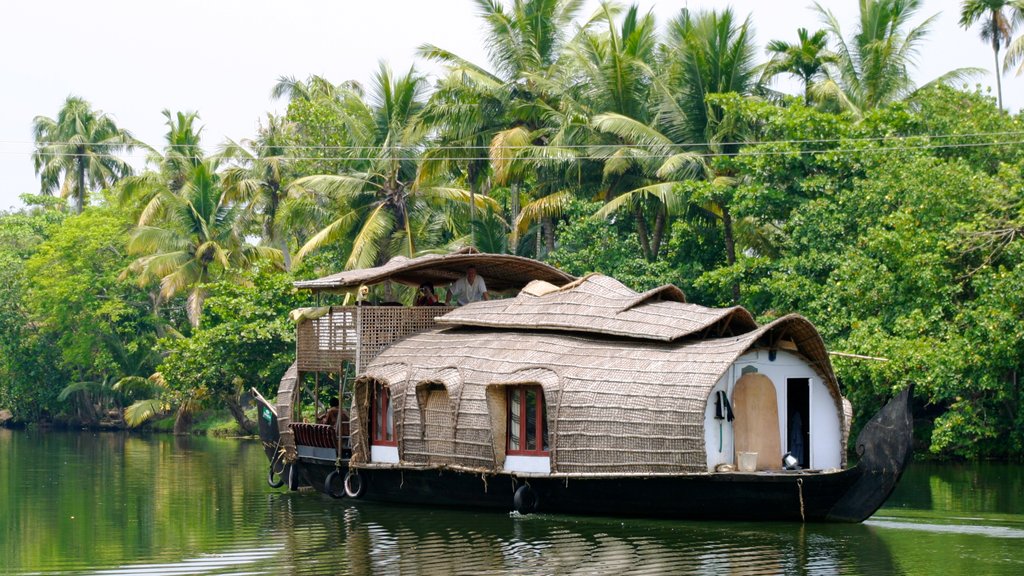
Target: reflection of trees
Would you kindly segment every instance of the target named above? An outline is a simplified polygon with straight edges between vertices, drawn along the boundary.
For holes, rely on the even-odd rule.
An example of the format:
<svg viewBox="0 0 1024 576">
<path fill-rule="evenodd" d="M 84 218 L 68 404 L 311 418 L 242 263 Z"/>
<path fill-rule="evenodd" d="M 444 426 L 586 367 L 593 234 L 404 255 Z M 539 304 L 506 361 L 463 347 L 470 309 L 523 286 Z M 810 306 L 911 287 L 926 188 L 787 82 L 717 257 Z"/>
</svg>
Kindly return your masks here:
<svg viewBox="0 0 1024 576">
<path fill-rule="evenodd" d="M 0 555 L 6 568 L 59 569 L 63 570 L 115 566 L 138 561 L 176 561 L 223 548 L 222 537 L 229 534 L 232 541 L 244 540 L 253 529 L 245 523 L 246 495 L 258 492 L 262 477 L 247 472 L 254 468 L 243 463 L 264 458 L 256 443 L 191 437 L 183 442 L 169 436 L 138 436 L 121 433 L 67 433 L 32 431 L 20 432 L 0 431 L 0 533 Z"/>
</svg>

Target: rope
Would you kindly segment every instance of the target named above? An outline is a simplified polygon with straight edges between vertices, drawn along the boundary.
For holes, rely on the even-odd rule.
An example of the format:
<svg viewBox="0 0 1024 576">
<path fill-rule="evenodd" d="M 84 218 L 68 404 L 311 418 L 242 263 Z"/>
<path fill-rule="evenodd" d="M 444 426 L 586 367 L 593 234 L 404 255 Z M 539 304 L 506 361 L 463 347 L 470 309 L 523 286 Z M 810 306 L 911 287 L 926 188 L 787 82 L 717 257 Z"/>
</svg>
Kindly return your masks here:
<svg viewBox="0 0 1024 576">
<path fill-rule="evenodd" d="M 802 478 L 798 478 L 797 483 L 799 493 L 800 511 L 801 518 L 802 522 L 806 522 L 805 516 L 804 501 L 802 491 L 802 485 L 803 483 Z"/>
<path fill-rule="evenodd" d="M 488 484 L 487 477 L 486 473 L 481 473 L 481 475 L 480 475 L 484 485 L 484 492 L 487 493 L 488 489 Z"/>
</svg>

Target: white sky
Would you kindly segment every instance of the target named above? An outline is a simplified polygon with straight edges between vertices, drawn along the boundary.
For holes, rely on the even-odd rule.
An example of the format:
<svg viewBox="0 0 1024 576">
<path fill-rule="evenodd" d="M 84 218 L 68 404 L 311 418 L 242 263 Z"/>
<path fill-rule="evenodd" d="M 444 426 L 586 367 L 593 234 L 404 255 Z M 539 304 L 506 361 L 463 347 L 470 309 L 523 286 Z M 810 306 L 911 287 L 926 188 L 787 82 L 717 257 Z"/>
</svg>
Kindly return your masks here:
<svg viewBox="0 0 1024 576">
<path fill-rule="evenodd" d="M 160 148 L 165 131 L 162 110 L 200 112 L 205 148 L 210 153 L 225 139 L 251 138 L 267 112 L 283 112 L 285 103 L 272 101 L 268 93 L 280 75 L 304 79 L 316 73 L 336 83 L 350 79 L 366 82 L 381 59 L 402 73 L 415 63 L 415 48 L 422 43 L 433 43 L 479 63 L 487 63 L 473 0 L 153 0 L 32 0 L 5 2 L 0 10 L 0 78 L 6 88 L 0 89 L 0 210 L 20 206 L 19 194 L 39 192 L 33 168 L 31 124 L 36 115 L 54 117 L 68 94 L 80 95 L 143 141 Z M 991 49 L 978 38 L 977 30 L 964 31 L 957 25 L 960 0 L 925 0 L 915 24 L 932 14 L 940 13 L 919 56 L 915 80 L 919 85 L 953 68 L 974 66 L 990 70 L 976 82 L 994 86 Z M 692 9 L 731 6 L 741 17 L 751 13 L 758 47 L 775 38 L 795 42 L 797 28 L 817 29 L 823 27 L 809 0 L 637 0 L 642 9 L 653 9 L 661 25 L 685 5 Z M 847 34 L 855 27 L 858 0 L 822 0 L 822 4 L 835 12 Z M 1004 76 L 1003 89 L 1006 106 L 1016 112 L 1024 105 L 1024 77 Z M 418 63 L 420 70 L 437 73 L 437 66 Z M 598 4 L 590 0 L 585 15 Z M 132 160 L 141 167 L 142 157 Z"/>
</svg>

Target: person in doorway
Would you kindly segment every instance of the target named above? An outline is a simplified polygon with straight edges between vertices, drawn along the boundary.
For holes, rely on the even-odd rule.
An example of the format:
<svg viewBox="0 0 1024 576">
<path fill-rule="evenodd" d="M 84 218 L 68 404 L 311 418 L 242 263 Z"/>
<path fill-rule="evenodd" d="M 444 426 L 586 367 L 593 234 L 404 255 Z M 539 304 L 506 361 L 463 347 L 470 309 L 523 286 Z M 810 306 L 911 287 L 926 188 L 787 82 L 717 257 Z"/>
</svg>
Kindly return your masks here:
<svg viewBox="0 0 1024 576">
<path fill-rule="evenodd" d="M 477 275 L 475 267 L 471 266 L 466 269 L 466 275 L 452 284 L 447 293 L 445 304 L 449 305 L 454 295 L 459 306 L 482 300 L 489 300 L 489 295 L 484 280 Z"/>
</svg>

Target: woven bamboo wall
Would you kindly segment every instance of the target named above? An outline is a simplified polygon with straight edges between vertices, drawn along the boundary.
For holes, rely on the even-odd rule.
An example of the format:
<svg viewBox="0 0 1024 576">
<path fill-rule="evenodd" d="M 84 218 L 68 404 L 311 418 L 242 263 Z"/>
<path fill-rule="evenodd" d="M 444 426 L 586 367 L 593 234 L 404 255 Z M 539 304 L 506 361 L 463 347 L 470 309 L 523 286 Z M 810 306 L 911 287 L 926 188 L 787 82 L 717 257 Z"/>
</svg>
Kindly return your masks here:
<svg viewBox="0 0 1024 576">
<path fill-rule="evenodd" d="M 707 471 L 704 437 L 704 411 L 710 390 L 735 359 L 769 332 L 767 328 L 736 337 L 668 343 L 584 338 L 575 336 L 507 331 L 441 330 L 424 333 L 397 343 L 379 356 L 356 383 L 357 397 L 374 378 L 389 385 L 394 402 L 401 461 L 420 464 L 445 463 L 481 470 L 500 471 L 504 448 L 504 385 L 537 384 L 544 388 L 552 472 L 609 475 L 625 473 L 686 473 Z M 427 444 L 424 385 L 437 382 L 445 386 L 455 442 Z M 778 325 L 793 336 L 806 321 L 793 319 Z M 394 367 L 401 362 L 409 367 L 399 375 Z"/>
<path fill-rule="evenodd" d="M 701 354 L 678 355 L 678 346 L 631 342 L 590 341 L 577 338 L 517 334 L 514 339 L 500 333 L 430 332 L 400 343 L 388 350 L 383 356 L 406 359 L 414 367 L 412 379 L 388 381 L 394 396 L 404 397 L 403 427 L 398 439 L 403 461 L 432 464 L 436 460 L 478 469 L 500 469 L 505 436 L 493 424 L 505 418 L 502 395 L 487 392 L 504 385 L 537 384 L 544 388 L 553 471 L 566 473 L 695 472 L 706 470 L 703 431 L 704 402 L 719 373 L 736 357 L 735 346 L 704 346 Z M 451 454 L 433 453 L 424 438 L 422 404 L 417 398 L 416 387 L 426 381 L 438 381 L 431 373 L 432 364 L 438 371 L 451 369 L 440 364 L 458 361 L 463 383 L 456 410 L 449 394 L 455 438 Z M 376 374 L 371 365 L 367 376 Z"/>
</svg>

